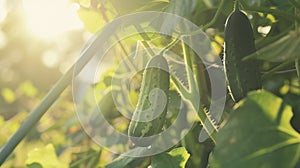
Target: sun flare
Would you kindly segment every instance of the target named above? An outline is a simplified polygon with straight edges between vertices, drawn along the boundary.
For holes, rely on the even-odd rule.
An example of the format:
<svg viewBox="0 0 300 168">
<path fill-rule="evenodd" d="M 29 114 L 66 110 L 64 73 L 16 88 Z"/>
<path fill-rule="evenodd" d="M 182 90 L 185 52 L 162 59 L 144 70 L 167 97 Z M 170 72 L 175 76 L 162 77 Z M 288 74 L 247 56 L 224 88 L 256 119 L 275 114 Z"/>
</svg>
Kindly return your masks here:
<svg viewBox="0 0 300 168">
<path fill-rule="evenodd" d="M 33 34 L 44 39 L 50 39 L 55 37 L 69 30 L 71 30 L 83 28 L 83 25 L 79 19 L 77 15 L 77 11 L 79 7 L 76 3 L 70 3 L 69 0 L 23 0 L 23 4 L 27 20 L 28 27 Z"/>
</svg>

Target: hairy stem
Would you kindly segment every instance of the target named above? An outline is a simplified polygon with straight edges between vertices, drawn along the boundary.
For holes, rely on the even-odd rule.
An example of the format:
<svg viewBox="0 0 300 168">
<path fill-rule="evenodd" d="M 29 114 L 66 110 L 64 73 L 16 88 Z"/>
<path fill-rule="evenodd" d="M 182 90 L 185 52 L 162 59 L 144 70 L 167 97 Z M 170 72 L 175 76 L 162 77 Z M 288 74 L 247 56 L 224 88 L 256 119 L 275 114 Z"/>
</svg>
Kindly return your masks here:
<svg viewBox="0 0 300 168">
<path fill-rule="evenodd" d="M 216 141 L 215 133 L 217 132 L 217 127 L 211 119 L 208 112 L 207 114 L 202 108 L 203 102 L 204 100 L 201 99 L 201 95 L 205 95 L 203 94 L 205 93 L 201 92 L 202 87 L 200 81 L 201 80 L 199 70 L 198 62 L 193 62 L 191 58 L 192 56 L 191 51 L 190 51 L 188 46 L 182 41 L 182 45 L 184 57 L 184 59 L 186 66 L 186 70 L 188 74 L 188 80 L 189 84 L 190 96 L 189 96 L 194 109 L 198 114 L 198 116 L 203 127 L 207 132 L 210 136 L 210 137 L 215 143 Z M 200 96 L 200 104 L 199 102 L 195 102 L 193 96 L 194 94 L 198 92 Z M 195 75 L 195 80 L 194 78 Z"/>
</svg>

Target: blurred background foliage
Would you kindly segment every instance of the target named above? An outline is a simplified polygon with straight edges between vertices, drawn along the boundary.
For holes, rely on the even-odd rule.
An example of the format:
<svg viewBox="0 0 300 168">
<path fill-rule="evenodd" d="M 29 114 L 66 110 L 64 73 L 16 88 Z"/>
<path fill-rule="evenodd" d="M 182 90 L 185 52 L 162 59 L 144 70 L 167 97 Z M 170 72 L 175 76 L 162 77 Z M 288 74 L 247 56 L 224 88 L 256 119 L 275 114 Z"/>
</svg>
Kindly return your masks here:
<svg viewBox="0 0 300 168">
<path fill-rule="evenodd" d="M 29 113 L 41 100 L 53 85 L 62 75 L 76 60 L 83 46 L 91 34 L 85 30 L 77 14 L 79 6 L 66 0 L 62 1 L 58 0 L 54 1 L 14 0 L 0 0 L 0 111 L 0 147 L 4 144 L 19 127 Z M 23 167 L 28 164 L 31 167 L 38 166 L 33 164 L 35 160 L 40 160 L 44 165 L 44 167 L 54 167 L 68 167 L 69 163 L 83 152 L 87 152 L 91 153 L 99 151 L 99 147 L 95 145 L 89 145 L 93 142 L 83 132 L 75 114 L 72 99 L 71 90 L 69 87 L 61 97 L 30 133 L 22 143 L 17 148 L 12 156 L 2 167 Z"/>
<path fill-rule="evenodd" d="M 75 61 L 89 38 L 106 24 L 118 16 L 139 11 L 152 10 L 172 12 L 188 19 L 199 26 L 205 25 L 213 19 L 220 3 L 218 0 L 191 0 L 187 1 L 151 0 L 57 0 L 0 0 L 0 143 L 1 147 L 19 127 L 29 113 L 40 101 L 54 84 Z M 69 87 L 43 117 L 39 123 L 16 149 L 10 158 L 4 163 L 3 167 L 54 167 L 102 167 L 113 160 L 116 156 L 95 144 L 83 131 L 75 113 L 71 91 Z M 286 15 L 279 15 L 257 9 L 262 6 L 282 10 L 289 14 L 294 15 L 293 7 L 287 1 L 275 0 L 270 1 L 264 0 L 244 0 L 251 7 L 247 11 L 253 27 L 258 48 L 265 46 L 272 37 L 277 38 L 280 34 L 291 30 L 294 20 Z M 264 81 L 264 88 L 282 98 L 293 107 L 294 116 L 292 120 L 294 128 L 299 130 L 300 126 L 300 91 L 294 64 L 290 63 L 283 67 L 280 72 L 267 75 Z M 185 146 L 186 150 L 173 151 L 154 157 L 155 160 L 173 155 L 181 154 L 184 159 L 177 162 L 187 163 L 187 167 L 194 167 L 200 165 L 205 165 L 206 160 L 198 159 L 208 154 L 211 148 L 197 143 L 199 124 L 184 139 L 178 146 Z M 228 1 L 217 20 L 205 30 L 212 42 L 211 44 L 217 51 L 216 55 L 222 56 L 223 35 L 224 25 L 227 17 L 233 8 L 233 1 Z M 280 62 L 273 62 L 263 61 L 262 72 L 266 72 L 281 64 Z M 149 160 L 143 160 L 128 161 L 128 166 L 144 167 L 149 164 Z M 116 126 L 123 130 L 122 125 L 118 125 L 118 119 L 110 120 Z M 110 80 L 103 77 L 100 91 L 105 85 L 105 80 Z M 227 111 L 231 109 L 232 102 L 228 102 Z M 132 94 L 133 100 L 137 94 Z M 165 44 L 158 40 L 160 45 Z M 191 155 L 187 154 L 186 149 Z"/>
</svg>

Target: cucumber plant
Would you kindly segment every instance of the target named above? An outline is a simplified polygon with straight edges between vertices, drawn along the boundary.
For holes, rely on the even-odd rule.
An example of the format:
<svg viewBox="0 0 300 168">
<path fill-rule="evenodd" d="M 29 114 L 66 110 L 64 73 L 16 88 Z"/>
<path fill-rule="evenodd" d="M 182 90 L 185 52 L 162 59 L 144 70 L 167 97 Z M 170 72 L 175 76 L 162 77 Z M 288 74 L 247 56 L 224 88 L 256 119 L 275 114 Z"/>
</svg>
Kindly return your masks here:
<svg viewBox="0 0 300 168">
<path fill-rule="evenodd" d="M 161 132 L 164 124 L 167 111 L 168 96 L 169 84 L 170 84 L 169 79 L 168 64 L 166 60 L 163 56 L 159 55 L 152 58 L 147 64 L 143 74 L 142 83 L 138 101 L 137 105 L 132 117 L 128 130 L 128 134 L 130 138 L 133 143 L 139 146 L 149 146 L 153 142 L 153 138 L 148 138 Z"/>
<path fill-rule="evenodd" d="M 199 167 L 203 168 L 210 167 L 258 167 L 268 166 L 270 162 L 277 167 L 294 167 L 296 161 L 299 160 L 296 167 L 300 167 L 299 152 L 299 136 L 289 126 L 289 116 L 291 116 L 291 108 L 285 104 L 293 104 L 294 121 L 299 121 L 297 109 L 299 93 L 298 85 L 295 81 L 296 71 L 300 74 L 300 62 L 297 53 L 293 58 L 291 53 L 297 52 L 300 44 L 278 40 L 282 37 L 287 36 L 290 29 L 300 22 L 300 17 L 290 11 L 293 6 L 299 10 L 300 6 L 296 0 L 282 1 L 256 1 L 251 4 L 245 0 L 239 0 L 243 10 L 263 14 L 264 20 L 270 14 L 279 25 L 271 35 L 261 36 L 257 30 L 255 34 L 257 44 L 255 48 L 251 23 L 255 31 L 258 27 L 273 26 L 260 23 L 260 18 L 254 15 L 250 23 L 246 15 L 237 8 L 231 13 L 226 22 L 225 39 L 225 55 L 224 66 L 231 95 L 235 102 L 245 97 L 248 92 L 260 88 L 259 63 L 248 56 L 260 54 L 262 57 L 252 57 L 263 61 L 262 71 L 272 68 L 268 73 L 268 78 L 261 77 L 264 81 L 264 88 L 266 88 L 266 81 L 275 77 L 278 78 L 281 74 L 273 72 L 287 67 L 287 61 L 295 61 L 295 67 L 290 67 L 287 78 L 282 78 L 284 89 L 274 89 L 278 93 L 286 90 L 287 94 L 283 93 L 277 94 L 282 96 L 282 100 L 262 91 L 249 93 L 242 103 L 236 105 L 235 109 L 230 113 L 223 115 L 225 123 L 215 123 L 214 118 L 210 116 L 212 112 L 206 111 L 203 107 L 209 107 L 209 103 L 214 101 L 207 97 L 207 101 L 200 97 L 201 102 L 195 99 L 195 93 L 199 90 L 200 96 L 209 93 L 209 88 L 203 87 L 202 82 L 206 84 L 205 78 L 197 72 L 205 72 L 205 67 L 198 66 L 201 62 L 194 59 L 192 49 L 182 41 L 182 45 L 168 45 L 171 47 L 165 47 L 169 40 L 164 41 L 158 38 L 162 34 L 139 33 L 142 39 L 142 43 L 147 49 L 147 53 L 153 56 L 144 72 L 143 84 L 139 97 L 138 105 L 134 111 L 132 120 L 127 129 L 127 122 L 121 125 L 122 131 L 126 130 L 131 137 L 131 141 L 138 146 L 147 146 L 153 144 L 152 136 L 160 133 L 164 127 L 168 127 L 169 116 L 165 116 L 167 105 L 172 108 L 172 89 L 175 88 L 182 98 L 191 104 L 191 111 L 198 112 L 198 125 L 180 142 L 169 152 L 139 159 L 121 156 L 112 161 L 107 167 Z M 196 35 L 204 31 L 211 32 L 210 36 L 215 36 L 223 37 L 223 22 L 218 22 L 227 17 L 233 1 L 220 0 L 217 8 L 206 4 L 217 4 L 216 0 L 195 1 L 183 3 L 178 0 L 173 0 L 156 3 L 152 0 L 147 3 L 128 3 L 131 10 L 124 10 L 122 5 L 108 1 L 100 2 L 92 0 L 90 7 L 82 6 L 85 11 L 91 12 L 94 17 L 96 11 L 107 21 L 115 15 L 119 16 L 127 12 L 149 9 L 174 7 L 174 14 L 180 15 L 185 12 L 184 17 L 195 23 L 200 14 L 205 20 L 197 22 L 201 28 L 192 32 L 184 32 L 190 35 Z M 17 132 L 0 151 L 0 166 L 16 146 L 59 96 L 71 81 L 73 73 L 77 75 L 83 67 L 92 57 L 102 43 L 93 44 L 85 50 L 79 60 L 79 68 L 74 67 L 59 81 L 36 109 L 30 115 Z M 160 56 L 155 56 L 151 49 L 154 46 L 164 47 L 177 54 L 183 56 L 183 61 L 177 63 L 184 65 L 186 69 L 182 75 L 169 75 L 164 70 L 170 68 L 171 73 L 176 72 L 176 66 L 172 66 L 172 61 L 166 56 L 168 63 Z M 114 155 L 108 155 L 100 149 L 97 154 L 82 152 L 83 158 L 76 158 L 71 167 L 84 165 L 95 162 L 107 163 L 109 159 L 114 159 Z M 99 103 L 105 118 L 109 120 L 120 116 L 114 116 L 112 112 L 114 105 L 111 92 L 108 92 Z M 127 47 L 130 43 L 116 34 L 117 43 L 127 57 L 134 47 Z M 208 132 L 211 139 L 216 145 L 204 143 L 199 143 L 199 132 L 202 128 Z M 99 118 L 96 109 L 89 121 L 91 126 L 102 129 L 103 122 Z M 138 32 L 144 32 L 143 27 L 138 25 L 134 26 Z M 127 69 L 135 70 L 134 64 L 128 63 Z M 235 159 L 225 157 L 230 153 L 235 153 Z M 112 120 L 117 122 L 110 122 L 111 125 L 118 126 L 120 120 Z M 121 143 L 114 143 L 114 148 L 122 148 Z M 270 62 L 274 61 L 284 62 L 278 66 Z M 225 110 L 232 108 L 229 101 Z M 169 79 L 172 83 L 172 87 L 169 91 Z M 203 25 L 206 21 L 212 19 L 210 23 Z M 171 6 L 169 2 L 175 4 L 180 6 Z M 274 118 L 278 119 L 279 123 L 275 123 Z M 64 151 L 69 146 L 62 146 Z M 133 147 L 133 151 L 141 149 Z M 186 114 L 187 119 L 193 118 Z M 133 0 L 123 0 L 127 3 Z M 254 135 L 249 137 L 249 131 Z M 251 152 L 246 157 L 245 152 Z M 268 51 L 267 55 L 261 51 Z M 250 165 L 256 161 L 257 165 Z M 19 159 L 16 157 L 11 157 L 11 159 Z M 260 137 L 254 136 L 255 132 Z M 291 147 L 294 143 L 298 146 Z M 160 108 L 156 106 L 164 104 Z M 127 138 L 123 142 L 127 144 Z M 250 164 L 244 164 L 245 160 Z M 90 161 L 95 158 L 99 160 Z M 244 144 L 247 138 L 247 145 Z M 114 11 L 114 7 L 119 10 Z M 166 98 L 162 103 L 162 98 Z M 169 94 L 170 101 L 167 99 Z"/>
</svg>

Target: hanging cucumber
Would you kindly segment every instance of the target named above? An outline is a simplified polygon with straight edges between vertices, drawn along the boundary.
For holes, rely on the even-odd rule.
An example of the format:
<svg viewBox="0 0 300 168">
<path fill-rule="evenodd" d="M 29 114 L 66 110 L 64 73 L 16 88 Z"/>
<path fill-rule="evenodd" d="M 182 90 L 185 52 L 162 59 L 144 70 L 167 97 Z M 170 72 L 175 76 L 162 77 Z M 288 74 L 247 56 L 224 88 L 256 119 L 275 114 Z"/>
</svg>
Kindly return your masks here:
<svg viewBox="0 0 300 168">
<path fill-rule="evenodd" d="M 226 22 L 225 26 L 224 61 L 224 68 L 229 89 L 232 99 L 236 102 L 245 97 L 247 92 L 261 88 L 260 74 L 259 67 L 259 63 L 257 60 L 253 60 L 241 61 L 244 57 L 255 52 L 256 50 L 255 48 L 253 31 L 249 20 L 246 15 L 242 12 L 236 7 L 234 11 L 230 14 Z"/>
<path fill-rule="evenodd" d="M 169 69 L 167 61 L 164 57 L 159 55 L 154 57 L 148 62 L 144 71 L 142 81 L 141 88 L 137 105 L 132 117 L 128 130 L 128 134 L 132 142 L 138 146 L 147 146 L 151 145 L 154 139 L 150 136 L 154 135 L 159 134 L 162 130 L 165 121 L 167 110 L 168 99 L 169 81 Z"/>
</svg>

